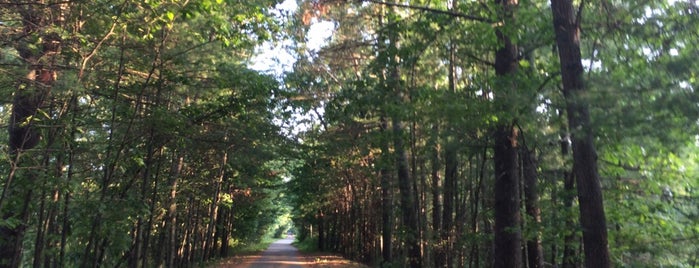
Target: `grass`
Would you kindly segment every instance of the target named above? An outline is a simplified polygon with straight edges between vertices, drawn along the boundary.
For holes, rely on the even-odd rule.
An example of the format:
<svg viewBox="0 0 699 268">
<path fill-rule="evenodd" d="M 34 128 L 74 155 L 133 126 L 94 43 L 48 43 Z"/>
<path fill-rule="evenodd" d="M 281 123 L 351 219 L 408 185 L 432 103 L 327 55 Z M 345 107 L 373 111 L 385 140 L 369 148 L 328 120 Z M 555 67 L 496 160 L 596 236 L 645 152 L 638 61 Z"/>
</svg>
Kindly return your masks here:
<svg viewBox="0 0 699 268">
<path fill-rule="evenodd" d="M 316 238 L 312 238 L 314 239 L 306 239 L 302 241 L 297 240 L 292 243 L 292 245 L 296 247 L 300 252 L 305 253 L 313 253 L 318 252 L 318 246 L 317 248 L 318 243 Z"/>
<path fill-rule="evenodd" d="M 263 251 L 267 249 L 271 243 L 277 240 L 277 239 L 266 237 L 257 243 L 239 243 L 231 248 L 231 252 L 235 255 L 248 255 L 258 253 Z"/>
</svg>

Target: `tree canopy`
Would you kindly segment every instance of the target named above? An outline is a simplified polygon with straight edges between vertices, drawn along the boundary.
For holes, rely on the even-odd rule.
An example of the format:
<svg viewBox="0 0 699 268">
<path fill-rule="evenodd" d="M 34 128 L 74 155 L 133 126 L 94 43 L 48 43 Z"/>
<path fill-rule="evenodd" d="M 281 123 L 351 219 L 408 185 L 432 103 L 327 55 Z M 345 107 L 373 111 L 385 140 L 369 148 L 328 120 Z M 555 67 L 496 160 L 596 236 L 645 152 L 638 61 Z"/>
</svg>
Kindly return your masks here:
<svg viewBox="0 0 699 268">
<path fill-rule="evenodd" d="M 676 0 L 612 1 L 533 0 L 423 1 L 380 1 L 286 0 L 296 9 L 280 12 L 278 0 L 229 1 L 225 0 L 56 1 L 48 0 L 0 0 L 0 72 L 0 123 L 8 129 L 0 134 L 0 191 L 0 267 L 188 267 L 233 254 L 237 249 L 292 230 L 299 241 L 377 267 L 694 267 L 699 265 L 699 210 L 697 204 L 699 181 L 699 63 L 699 7 L 695 1 Z M 252 69 L 257 54 L 289 54 L 294 62 L 276 62 L 284 73 L 277 75 Z M 319 46 L 310 42 L 321 34 L 330 37 Z M 331 34 L 317 32 L 320 24 L 331 25 Z"/>
</svg>

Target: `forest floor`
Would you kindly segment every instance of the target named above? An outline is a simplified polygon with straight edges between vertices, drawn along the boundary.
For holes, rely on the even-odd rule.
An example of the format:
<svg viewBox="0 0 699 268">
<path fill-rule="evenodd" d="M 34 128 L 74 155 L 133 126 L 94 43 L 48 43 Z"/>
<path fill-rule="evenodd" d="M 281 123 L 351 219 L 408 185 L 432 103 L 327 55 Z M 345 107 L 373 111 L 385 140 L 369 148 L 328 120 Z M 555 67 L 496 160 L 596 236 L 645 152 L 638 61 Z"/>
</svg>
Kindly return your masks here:
<svg viewBox="0 0 699 268">
<path fill-rule="evenodd" d="M 301 253 L 294 247 L 291 244 L 294 240 L 291 238 L 279 240 L 271 244 L 267 250 L 259 254 L 232 257 L 222 260 L 213 266 L 216 268 L 283 268 L 309 267 L 317 268 L 334 267 L 340 267 L 363 268 L 368 267 L 361 264 L 347 260 L 341 257 L 334 255 L 319 253 Z"/>
</svg>

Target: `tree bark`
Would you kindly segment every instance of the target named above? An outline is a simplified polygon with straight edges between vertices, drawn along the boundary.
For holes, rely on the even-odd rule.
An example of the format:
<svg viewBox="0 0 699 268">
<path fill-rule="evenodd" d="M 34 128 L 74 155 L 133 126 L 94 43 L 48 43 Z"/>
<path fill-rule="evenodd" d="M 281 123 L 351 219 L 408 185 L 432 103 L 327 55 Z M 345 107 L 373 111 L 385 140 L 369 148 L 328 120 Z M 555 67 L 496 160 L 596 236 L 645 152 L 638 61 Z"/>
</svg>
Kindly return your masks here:
<svg viewBox="0 0 699 268">
<path fill-rule="evenodd" d="M 325 225 L 326 227 L 326 221 L 325 216 L 322 210 L 320 209 L 319 208 L 317 216 L 318 228 L 318 248 L 321 252 L 322 251 L 326 250 L 326 230 Z"/>
<path fill-rule="evenodd" d="M 388 166 L 388 159 L 384 158 L 384 163 L 381 164 L 380 174 L 381 180 L 382 219 L 382 258 L 383 256 L 382 264 L 389 264 L 393 262 L 392 241 L 392 237 L 394 221 L 393 210 L 393 193 L 392 178 L 387 166 Z M 383 116 L 381 119 L 381 129 L 382 133 L 385 133 L 388 126 L 387 120 Z M 385 140 L 382 144 L 382 151 L 387 153 L 389 150 L 389 144 Z"/>
<path fill-rule="evenodd" d="M 563 204 L 566 217 L 564 221 L 565 227 L 568 231 L 564 237 L 562 268 L 573 268 L 577 267 L 576 262 L 576 251 L 575 253 L 576 234 L 575 229 L 577 228 L 574 221 L 571 217 L 567 217 L 572 212 L 573 206 L 575 186 L 573 175 L 567 171 L 563 171 L 564 187 L 564 193 Z"/>
<path fill-rule="evenodd" d="M 439 171 L 441 165 L 439 156 L 440 150 L 437 139 L 439 130 L 439 126 L 435 125 L 432 127 L 431 142 L 431 172 L 432 208 L 432 239 L 435 243 L 433 254 L 434 254 L 434 261 L 435 267 L 443 267 L 445 257 L 444 244 L 441 240 L 441 228 L 442 206 L 442 194 L 441 179 Z"/>
<path fill-rule="evenodd" d="M 402 218 L 406 230 L 405 239 L 408 254 L 409 266 L 414 268 L 421 267 L 421 252 L 418 237 L 418 230 L 419 226 L 417 215 L 417 209 L 412 186 L 407 157 L 403 141 L 403 132 L 402 123 L 395 117 L 392 121 L 394 138 L 394 148 L 396 156 L 396 165 L 398 177 L 398 181 L 400 193 Z"/>
<path fill-rule="evenodd" d="M 541 222 L 541 212 L 539 207 L 538 184 L 537 165 L 535 152 L 529 150 L 525 147 L 522 152 L 522 156 L 524 183 L 525 210 L 528 217 L 533 220 L 532 224 L 534 225 L 536 232 L 535 236 L 527 240 L 527 256 L 528 268 L 544 268 L 544 259 L 543 248 L 540 233 L 538 228 Z"/>
<path fill-rule="evenodd" d="M 212 196 L 212 202 L 209 209 L 209 220 L 205 237 L 203 241 L 204 242 L 203 247 L 202 261 L 212 258 L 215 251 L 215 229 L 219 216 L 221 193 L 226 172 L 226 167 L 228 160 L 228 152 L 224 150 L 221 160 L 219 169 L 216 180 L 214 184 L 214 192 Z M 223 139 L 227 142 L 227 137 Z"/>
<path fill-rule="evenodd" d="M 400 205 L 402 220 L 404 227 L 404 242 L 407 249 L 409 267 L 417 268 L 422 266 L 422 254 L 420 246 L 418 210 L 413 179 L 411 175 L 404 135 L 404 129 L 401 116 L 399 111 L 395 111 L 387 117 L 391 118 L 392 129 L 392 137 L 398 186 L 400 198 Z M 386 36 L 381 36 L 380 39 L 387 41 L 386 46 L 388 53 L 386 56 L 388 61 L 386 65 L 388 77 L 384 77 L 386 99 L 396 107 L 400 107 L 406 102 L 407 96 L 402 82 L 400 70 L 401 64 L 401 58 L 397 53 L 400 41 L 398 33 L 394 31 L 388 31 Z M 388 16 L 385 18 L 379 18 L 388 20 L 387 26 L 394 23 L 394 16 Z M 379 24 L 385 24 L 381 20 Z"/>
<path fill-rule="evenodd" d="M 494 129 L 494 169 L 495 173 L 494 196 L 494 242 L 493 263 L 495 268 L 515 268 L 522 267 L 521 236 L 520 196 L 519 192 L 520 180 L 518 169 L 518 146 L 517 142 L 518 132 L 514 125 L 502 122 Z M 502 46 L 496 51 L 494 68 L 498 77 L 498 86 L 504 95 L 516 89 L 514 82 L 514 75 L 517 71 L 518 63 L 517 57 L 518 53 L 517 46 L 512 43 L 511 38 L 500 29 L 496 29 L 496 34 Z M 497 4 L 501 6 L 502 13 L 501 17 L 504 27 L 510 27 L 509 23 L 514 19 L 514 9 L 517 4 L 517 0 L 496 0 Z M 500 107 L 505 111 L 505 103 Z"/>
<path fill-rule="evenodd" d="M 494 209 L 494 267 L 499 268 L 505 268 L 522 267 L 521 236 L 520 225 L 521 219 L 520 215 L 519 180 L 518 171 L 517 142 L 516 142 L 518 134 L 515 128 L 511 126 L 501 127 L 496 130 L 494 137 L 495 138 L 494 159 L 495 164 Z"/>
<path fill-rule="evenodd" d="M 184 158 L 179 152 L 173 154 L 172 164 L 168 180 L 168 185 L 170 189 L 170 193 L 168 198 L 167 213 L 164 222 L 165 226 L 162 228 L 166 231 L 162 234 L 165 236 L 165 240 L 163 244 L 165 258 L 164 263 L 166 267 L 174 267 L 177 254 L 177 238 L 176 234 L 177 228 L 177 202 L 176 198 L 177 194 L 177 188 L 181 171 L 182 171 L 184 164 Z"/>
<path fill-rule="evenodd" d="M 553 16 L 553 23 L 559 55 L 564 97 L 567 105 L 568 124 L 572 132 L 571 136 L 573 148 L 573 173 L 576 179 L 580 213 L 580 221 L 583 233 L 583 245 L 586 267 L 604 268 L 610 266 L 606 221 L 603 203 L 603 199 L 598 171 L 596 150 L 593 143 L 593 133 L 590 121 L 589 105 L 583 96 L 586 91 L 583 81 L 583 69 L 580 48 L 580 27 L 579 12 L 576 17 L 572 0 L 552 0 L 551 4 Z"/>
<path fill-rule="evenodd" d="M 452 251 L 454 222 L 455 202 L 455 190 L 457 176 L 458 156 L 455 145 L 448 143 L 445 149 L 445 155 L 444 159 L 445 165 L 445 174 L 443 192 L 443 204 L 441 238 L 443 244 L 444 258 L 441 262 L 442 266 L 452 267 L 453 265 Z"/>
</svg>

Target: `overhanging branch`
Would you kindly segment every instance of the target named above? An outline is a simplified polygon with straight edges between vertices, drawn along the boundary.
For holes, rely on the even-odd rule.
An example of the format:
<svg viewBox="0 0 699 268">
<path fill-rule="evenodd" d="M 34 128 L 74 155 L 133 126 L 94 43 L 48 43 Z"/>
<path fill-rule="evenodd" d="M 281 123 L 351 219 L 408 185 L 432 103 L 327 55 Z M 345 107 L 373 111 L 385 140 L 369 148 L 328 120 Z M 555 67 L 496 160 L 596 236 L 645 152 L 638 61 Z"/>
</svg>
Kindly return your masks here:
<svg viewBox="0 0 699 268">
<path fill-rule="evenodd" d="M 372 3 L 394 7 L 406 8 L 411 9 L 423 11 L 455 17 L 476 21 L 490 23 L 494 23 L 494 21 L 488 18 L 471 15 L 447 10 L 443 10 L 431 8 L 426 6 L 415 6 L 406 4 L 396 3 L 387 2 L 378 0 L 361 0 L 359 1 Z"/>
</svg>

